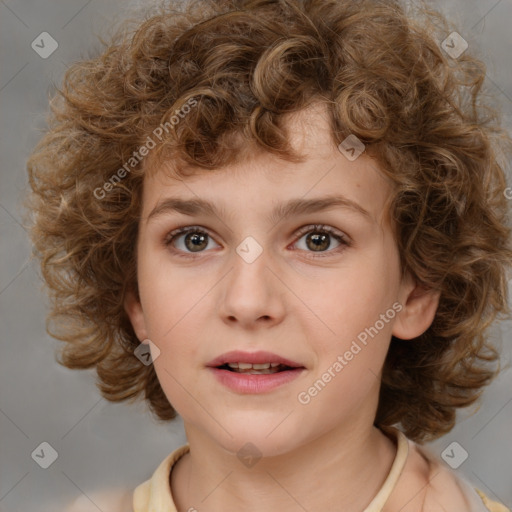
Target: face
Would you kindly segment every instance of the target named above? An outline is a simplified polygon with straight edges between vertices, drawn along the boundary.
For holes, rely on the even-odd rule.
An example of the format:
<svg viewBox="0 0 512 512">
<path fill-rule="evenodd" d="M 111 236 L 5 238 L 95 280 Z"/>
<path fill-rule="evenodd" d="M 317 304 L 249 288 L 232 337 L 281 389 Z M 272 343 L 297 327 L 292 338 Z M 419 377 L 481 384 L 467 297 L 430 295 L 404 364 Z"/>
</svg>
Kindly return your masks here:
<svg viewBox="0 0 512 512">
<path fill-rule="evenodd" d="M 177 180 L 163 168 L 146 176 L 138 243 L 138 278 L 140 302 L 133 301 L 126 307 L 140 341 L 148 339 L 161 351 L 153 363 L 163 390 L 188 427 L 199 431 L 233 453 L 248 441 L 253 442 L 264 455 L 284 453 L 338 429 L 373 424 L 380 382 L 380 374 L 392 334 L 407 327 L 406 304 L 413 285 L 400 279 L 399 255 L 386 214 L 391 188 L 374 161 L 364 154 L 350 162 L 331 141 L 325 114 L 319 109 L 301 112 L 290 121 L 291 140 L 308 158 L 302 163 L 288 163 L 262 152 L 243 163 Z M 217 367 L 228 361 L 237 362 L 286 363 L 296 369 L 277 368 L 276 374 L 246 374 Z M 208 201 L 215 213 L 179 203 L 175 201 Z M 242 352 L 231 356 L 223 356 L 232 351 Z"/>
</svg>

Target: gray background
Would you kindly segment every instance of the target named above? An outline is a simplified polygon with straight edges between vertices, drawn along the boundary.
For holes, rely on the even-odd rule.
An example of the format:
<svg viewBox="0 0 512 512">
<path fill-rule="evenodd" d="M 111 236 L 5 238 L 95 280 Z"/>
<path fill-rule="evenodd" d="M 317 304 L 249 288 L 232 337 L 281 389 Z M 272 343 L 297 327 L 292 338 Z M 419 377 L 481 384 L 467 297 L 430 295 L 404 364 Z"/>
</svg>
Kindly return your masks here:
<svg viewBox="0 0 512 512">
<path fill-rule="evenodd" d="M 133 487 L 147 479 L 165 456 L 186 441 L 180 419 L 168 424 L 160 424 L 151 418 L 144 404 L 110 404 L 99 396 L 92 371 L 70 371 L 54 361 L 55 342 L 45 332 L 46 297 L 42 290 L 37 265 L 30 260 L 31 247 L 22 224 L 23 211 L 21 201 L 26 185 L 25 161 L 44 128 L 48 97 L 52 90 L 52 83 L 58 84 L 67 66 L 76 59 L 88 56 L 98 46 L 97 35 L 107 35 L 113 21 L 125 17 L 136 2 L 86 0 L 0 0 L 0 103 L 1 115 L 0 146 L 1 164 L 0 181 L 0 312 L 1 316 L 0 397 L 0 508 L 1 512 L 57 511 L 71 499 L 83 493 L 89 495 L 100 489 L 119 485 Z M 455 440 L 470 456 L 457 470 L 490 496 L 512 508 L 512 369 L 506 368 L 497 380 L 486 390 L 479 410 L 471 416 L 466 412 L 460 415 L 457 428 L 430 446 L 437 456 Z M 511 34 L 512 0 L 451 0 L 442 3 L 443 10 L 452 17 L 461 35 L 468 41 L 470 50 L 480 56 L 488 66 L 487 90 L 494 96 L 508 126 L 512 126 L 512 39 Z M 503 322 L 494 328 L 494 336 L 502 346 L 504 367 L 512 360 L 511 322 Z M 41 58 L 31 47 L 31 42 L 44 30 L 58 41 L 58 49 L 47 59 Z M 58 452 L 58 459 L 47 469 L 42 469 L 30 455 L 43 442 L 48 442 Z M 461 456 L 458 445 L 454 453 Z"/>
</svg>

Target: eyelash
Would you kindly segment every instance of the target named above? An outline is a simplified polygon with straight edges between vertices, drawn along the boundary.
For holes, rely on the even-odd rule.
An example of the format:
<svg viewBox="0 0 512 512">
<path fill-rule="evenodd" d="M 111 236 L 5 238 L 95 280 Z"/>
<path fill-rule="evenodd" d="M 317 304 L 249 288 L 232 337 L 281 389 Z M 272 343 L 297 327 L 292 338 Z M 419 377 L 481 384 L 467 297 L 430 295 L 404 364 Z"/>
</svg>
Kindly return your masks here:
<svg viewBox="0 0 512 512">
<path fill-rule="evenodd" d="M 332 254 L 340 251 L 351 245 L 348 238 L 342 233 L 326 225 L 311 225 L 301 228 L 297 234 L 298 237 L 295 243 L 299 240 L 306 234 L 311 232 L 328 234 L 341 244 L 339 247 L 333 250 L 321 251 L 317 254 L 313 251 L 305 251 L 312 253 L 313 258 L 320 258 L 329 256 Z M 164 244 L 167 247 L 172 247 L 172 244 L 179 236 L 190 233 L 198 233 L 205 234 L 212 238 L 208 231 L 195 226 L 190 226 L 188 227 L 181 227 L 171 232 L 165 237 Z M 196 253 L 183 253 L 183 251 L 172 248 L 173 252 L 184 258 L 197 258 L 203 251 Z"/>
</svg>

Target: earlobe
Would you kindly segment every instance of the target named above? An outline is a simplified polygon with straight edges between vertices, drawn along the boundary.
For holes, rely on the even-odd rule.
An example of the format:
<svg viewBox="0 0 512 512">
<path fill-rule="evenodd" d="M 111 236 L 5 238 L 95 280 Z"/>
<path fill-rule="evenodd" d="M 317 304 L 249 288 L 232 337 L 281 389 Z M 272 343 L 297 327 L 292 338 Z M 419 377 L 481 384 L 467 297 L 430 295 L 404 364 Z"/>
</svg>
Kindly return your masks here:
<svg viewBox="0 0 512 512">
<path fill-rule="evenodd" d="M 440 292 L 431 289 L 427 289 L 417 284 L 409 278 L 409 284 L 405 298 L 402 303 L 403 308 L 397 316 L 393 327 L 392 334 L 397 338 L 407 340 L 415 338 L 421 335 L 429 328 L 433 321 L 439 304 Z"/>
<path fill-rule="evenodd" d="M 124 308 L 128 316 L 139 341 L 146 340 L 148 337 L 143 310 L 140 301 L 133 290 L 129 290 L 126 294 L 124 301 Z"/>
</svg>

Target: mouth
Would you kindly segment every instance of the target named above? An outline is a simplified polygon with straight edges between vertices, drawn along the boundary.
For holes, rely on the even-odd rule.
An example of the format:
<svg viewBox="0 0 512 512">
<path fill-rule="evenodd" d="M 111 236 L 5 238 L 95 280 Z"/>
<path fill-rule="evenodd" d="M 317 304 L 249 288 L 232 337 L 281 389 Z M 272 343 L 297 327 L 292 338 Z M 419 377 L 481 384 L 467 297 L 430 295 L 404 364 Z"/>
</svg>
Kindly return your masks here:
<svg viewBox="0 0 512 512">
<path fill-rule="evenodd" d="M 298 377 L 306 368 L 301 364 L 269 352 L 260 352 L 250 353 L 238 351 L 232 351 L 216 358 L 206 365 L 218 380 L 222 384 L 233 391 L 244 394 L 250 394 L 268 392 L 286 384 Z"/>
<path fill-rule="evenodd" d="M 231 351 L 221 355 L 206 364 L 207 367 L 215 368 L 237 373 L 256 374 L 270 374 L 297 369 L 304 369 L 305 367 L 299 363 L 270 352 L 260 351 L 251 353 L 240 351 Z"/>
</svg>

